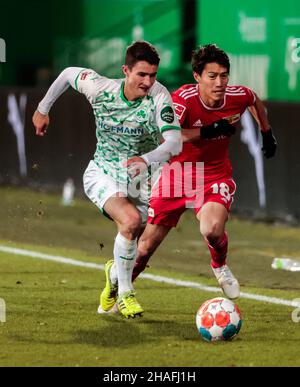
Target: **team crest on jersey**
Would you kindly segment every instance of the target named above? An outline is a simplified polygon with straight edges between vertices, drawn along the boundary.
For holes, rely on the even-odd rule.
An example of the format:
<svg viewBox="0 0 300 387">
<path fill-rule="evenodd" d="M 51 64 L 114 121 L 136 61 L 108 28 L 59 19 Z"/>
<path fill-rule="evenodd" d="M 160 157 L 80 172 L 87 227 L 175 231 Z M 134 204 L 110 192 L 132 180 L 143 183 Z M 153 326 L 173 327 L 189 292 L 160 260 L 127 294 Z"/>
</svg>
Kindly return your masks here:
<svg viewBox="0 0 300 387">
<path fill-rule="evenodd" d="M 186 109 L 186 107 L 182 105 L 177 103 L 173 103 L 175 108 L 175 112 L 178 119 L 180 120 L 182 117 Z"/>
<path fill-rule="evenodd" d="M 231 124 L 237 123 L 240 119 L 241 115 L 239 113 L 228 117 L 224 117 L 224 119 L 229 120 L 227 121 Z"/>
<path fill-rule="evenodd" d="M 145 109 L 141 109 L 136 112 L 136 118 L 138 122 L 143 122 L 147 121 L 148 117 L 148 113 Z"/>
<path fill-rule="evenodd" d="M 162 120 L 168 123 L 172 123 L 174 120 L 174 112 L 171 106 L 168 105 L 162 109 L 160 115 Z"/>
</svg>

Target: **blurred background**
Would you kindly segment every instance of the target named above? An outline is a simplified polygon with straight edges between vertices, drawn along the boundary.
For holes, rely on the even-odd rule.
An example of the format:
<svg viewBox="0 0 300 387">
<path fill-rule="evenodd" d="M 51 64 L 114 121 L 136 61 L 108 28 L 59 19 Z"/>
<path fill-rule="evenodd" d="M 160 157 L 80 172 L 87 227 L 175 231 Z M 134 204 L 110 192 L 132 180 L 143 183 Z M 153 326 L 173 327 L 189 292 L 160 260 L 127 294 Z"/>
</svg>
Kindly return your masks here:
<svg viewBox="0 0 300 387">
<path fill-rule="evenodd" d="M 285 0 L 284 4 L 275 3 L 271 0 L 252 1 L 226 0 L 151 0 L 29 0 L 22 2 L 0 0 L 0 184 L 23 185 L 49 190 L 59 189 L 70 176 L 75 183 L 76 193 L 82 193 L 82 174 L 89 160 L 93 156 L 95 145 L 94 121 L 91 108 L 83 96 L 71 90 L 65 93 L 51 110 L 51 125 L 45 138 L 35 138 L 31 117 L 38 103 L 51 83 L 64 68 L 70 66 L 89 67 L 108 77 L 122 77 L 121 68 L 126 48 L 134 40 L 146 39 L 157 47 L 162 59 L 157 79 L 172 91 L 185 83 L 193 83 L 190 64 L 191 51 L 201 44 L 216 43 L 231 56 L 231 84 L 251 87 L 266 103 L 271 124 L 280 145 L 275 159 L 267 160 L 262 159 L 260 133 L 247 113 L 243 118 L 240 130 L 233 140 L 231 146 L 231 157 L 238 188 L 233 210 L 241 214 L 266 219 L 277 219 L 298 224 L 300 217 L 299 145 L 300 141 L 299 121 L 300 107 L 300 2 L 296 0 Z"/>
</svg>

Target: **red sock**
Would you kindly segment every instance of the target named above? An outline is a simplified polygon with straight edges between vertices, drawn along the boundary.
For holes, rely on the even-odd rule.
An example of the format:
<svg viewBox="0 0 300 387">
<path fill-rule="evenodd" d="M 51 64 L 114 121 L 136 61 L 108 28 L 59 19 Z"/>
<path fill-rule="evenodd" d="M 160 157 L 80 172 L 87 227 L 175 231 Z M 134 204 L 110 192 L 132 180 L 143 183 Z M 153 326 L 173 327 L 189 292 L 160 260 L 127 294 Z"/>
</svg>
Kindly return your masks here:
<svg viewBox="0 0 300 387">
<path fill-rule="evenodd" d="M 213 246 L 207 242 L 211 255 L 212 258 L 211 265 L 214 268 L 218 268 L 222 266 L 226 263 L 226 260 L 228 248 L 228 236 L 226 232 L 224 232 L 224 233 L 220 240 Z"/>
<path fill-rule="evenodd" d="M 137 278 L 140 273 L 144 271 L 147 266 L 147 264 L 151 256 L 147 256 L 143 257 L 138 257 L 136 261 L 133 269 L 132 278 L 132 282 Z"/>
</svg>

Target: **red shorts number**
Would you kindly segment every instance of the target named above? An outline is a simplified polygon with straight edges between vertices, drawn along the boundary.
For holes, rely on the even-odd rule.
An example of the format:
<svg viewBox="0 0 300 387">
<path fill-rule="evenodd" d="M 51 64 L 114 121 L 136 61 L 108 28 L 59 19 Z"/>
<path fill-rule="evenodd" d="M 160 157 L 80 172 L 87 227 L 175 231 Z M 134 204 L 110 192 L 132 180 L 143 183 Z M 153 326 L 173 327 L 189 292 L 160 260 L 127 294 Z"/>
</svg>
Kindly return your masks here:
<svg viewBox="0 0 300 387">
<path fill-rule="evenodd" d="M 180 217 L 187 208 L 193 208 L 196 215 L 206 202 L 217 202 L 223 205 L 229 213 L 236 189 L 236 184 L 232 178 L 227 179 L 222 179 L 215 181 L 205 182 L 204 187 L 203 199 L 200 202 L 194 198 L 187 198 L 186 196 L 176 197 L 153 196 L 150 198 L 148 214 L 148 223 L 164 225 L 171 227 L 176 227 Z M 194 199 L 195 206 L 190 206 Z"/>
</svg>

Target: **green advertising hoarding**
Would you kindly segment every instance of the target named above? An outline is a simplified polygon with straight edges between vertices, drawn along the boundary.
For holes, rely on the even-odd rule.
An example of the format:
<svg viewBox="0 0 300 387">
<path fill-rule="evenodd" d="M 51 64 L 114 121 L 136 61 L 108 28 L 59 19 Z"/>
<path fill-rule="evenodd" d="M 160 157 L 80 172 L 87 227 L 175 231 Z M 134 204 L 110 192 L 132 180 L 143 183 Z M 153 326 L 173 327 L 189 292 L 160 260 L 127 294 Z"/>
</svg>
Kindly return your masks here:
<svg viewBox="0 0 300 387">
<path fill-rule="evenodd" d="M 158 78 L 169 83 L 174 82 L 181 64 L 182 14 L 182 0 L 45 0 L 41 1 L 29 0 L 19 5 L 17 13 L 15 2 L 0 0 L 0 80 L 0 85 L 32 85 L 46 86 L 60 71 L 69 66 L 91 67 L 102 74 L 111 77 L 122 77 L 121 69 L 126 48 L 132 41 L 142 39 L 148 40 L 156 46 L 161 57 L 161 63 Z M 44 81 L 38 79 L 46 73 Z M 5 57 L 6 61 L 1 60 Z"/>
<path fill-rule="evenodd" d="M 115 0 L 111 1 L 101 0 L 82 0 L 82 7 L 83 11 L 81 16 L 82 30 L 82 36 L 74 38 L 70 36 L 61 36 L 56 39 L 55 52 L 55 68 L 57 72 L 70 64 L 93 68 L 100 73 L 109 77 L 122 77 L 121 66 L 124 62 L 125 48 L 135 40 L 144 39 L 154 44 L 160 54 L 161 60 L 159 72 L 159 79 L 164 79 L 168 82 L 172 82 L 175 74 L 181 64 L 181 48 L 180 44 L 181 34 L 181 0 Z"/>
<path fill-rule="evenodd" d="M 198 0 L 197 13 L 198 17 L 197 30 L 197 44 L 216 43 L 230 55 L 231 61 L 231 84 L 245 84 L 254 89 L 263 99 L 293 101 L 300 101 L 300 2 L 296 0 L 286 0 L 282 3 L 278 3 L 271 0 L 263 0 L 256 2 L 249 0 L 240 1 L 236 0 L 215 0 L 213 4 L 208 0 Z"/>
<path fill-rule="evenodd" d="M 141 39 L 148 40 L 156 46 L 161 56 L 161 64 L 157 78 L 171 88 L 192 81 L 190 65 L 187 61 L 190 48 L 186 38 L 190 37 L 193 47 L 195 40 L 199 44 L 215 42 L 229 53 L 232 65 L 231 74 L 231 84 L 245 84 L 254 89 L 263 99 L 289 101 L 300 101 L 300 0 L 287 0 L 282 4 L 269 0 L 261 0 L 257 2 L 250 0 L 216 0 L 212 3 L 208 0 L 66 0 L 45 0 L 41 2 L 30 0 L 19 6 L 16 14 L 14 3 L 6 0 L 0 0 L 1 10 L 0 16 L 1 26 L 0 37 L 2 43 L 0 54 L 0 85 L 31 85 L 47 86 L 64 67 L 71 66 L 91 67 L 100 73 L 109 77 L 120 77 L 126 47 L 134 40 Z M 45 5 L 47 10 L 47 28 L 43 12 Z M 15 14 L 13 24 L 7 15 Z M 190 3 L 191 7 L 187 13 L 186 3 Z M 193 8 L 196 3 L 196 16 Z M 197 30 L 194 34 L 194 22 Z"/>
</svg>

